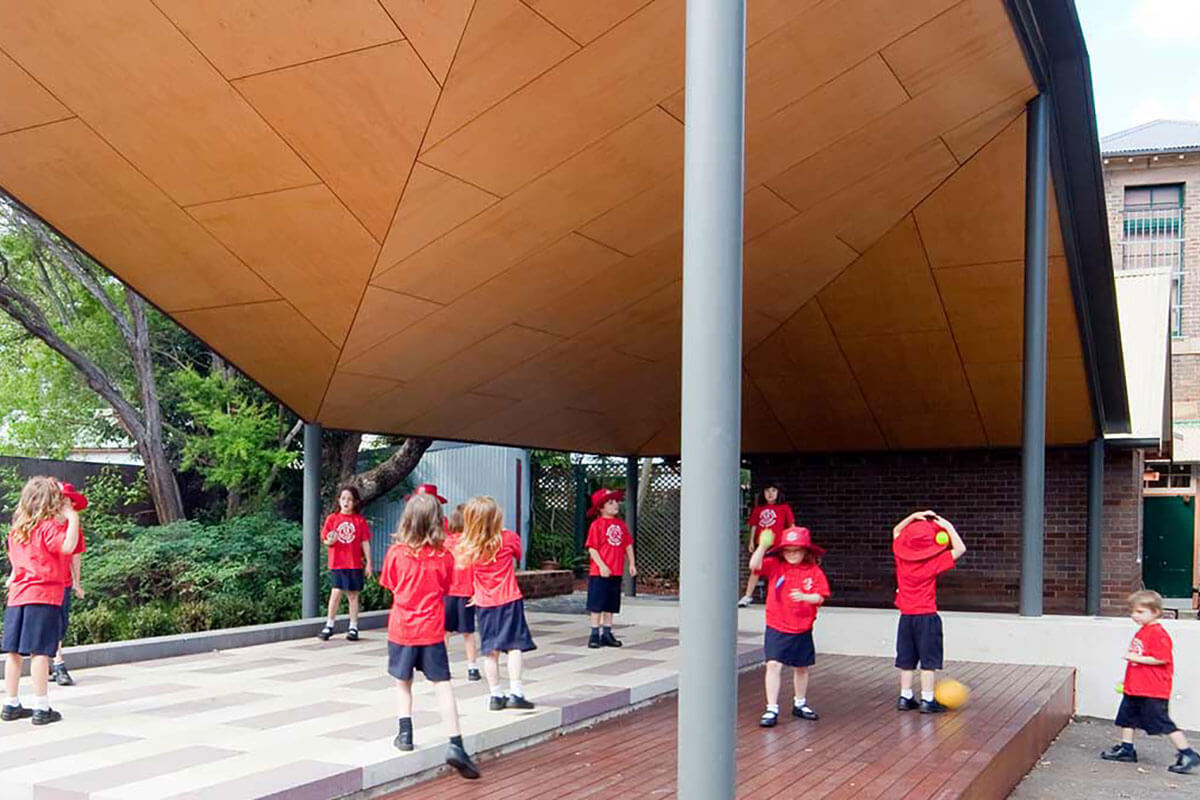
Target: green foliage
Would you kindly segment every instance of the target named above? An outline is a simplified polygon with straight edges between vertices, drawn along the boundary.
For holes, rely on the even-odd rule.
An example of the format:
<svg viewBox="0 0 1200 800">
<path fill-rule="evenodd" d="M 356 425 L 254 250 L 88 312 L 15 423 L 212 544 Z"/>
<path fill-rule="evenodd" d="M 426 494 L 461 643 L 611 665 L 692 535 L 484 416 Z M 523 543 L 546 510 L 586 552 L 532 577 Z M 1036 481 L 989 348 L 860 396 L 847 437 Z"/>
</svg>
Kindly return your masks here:
<svg viewBox="0 0 1200 800">
<path fill-rule="evenodd" d="M 123 512 L 124 508 L 144 502 L 148 497 L 144 473 L 140 470 L 133 482 L 125 482 L 120 470 L 106 465 L 100 472 L 89 479 L 83 488 L 89 502 L 83 521 L 89 541 L 96 541 L 113 537 L 129 530 L 135 524 Z"/>
<path fill-rule="evenodd" d="M 129 632 L 132 638 L 144 638 L 177 634 L 179 630 L 175 608 L 162 603 L 155 603 L 133 608 L 129 615 Z"/>
<path fill-rule="evenodd" d="M 531 534 L 529 551 L 527 562 L 531 568 L 538 568 L 543 561 L 552 560 L 558 562 L 562 568 L 573 570 L 586 565 L 587 557 L 578 546 L 573 533 L 560 530 L 542 529 L 535 526 Z"/>
</svg>

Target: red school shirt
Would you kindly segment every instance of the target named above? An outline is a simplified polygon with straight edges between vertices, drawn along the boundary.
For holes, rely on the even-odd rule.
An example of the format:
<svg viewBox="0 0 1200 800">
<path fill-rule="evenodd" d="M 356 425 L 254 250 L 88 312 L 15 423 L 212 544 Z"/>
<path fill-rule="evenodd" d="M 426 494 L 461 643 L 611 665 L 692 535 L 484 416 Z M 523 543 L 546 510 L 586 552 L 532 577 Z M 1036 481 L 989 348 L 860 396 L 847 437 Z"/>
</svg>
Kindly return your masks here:
<svg viewBox="0 0 1200 800">
<path fill-rule="evenodd" d="M 330 531 L 336 531 L 336 540 L 329 546 L 328 565 L 330 569 L 362 569 L 364 565 L 362 543 L 370 541 L 370 531 L 366 519 L 358 514 L 344 514 L 337 512 L 328 515 L 322 530 L 322 541 L 326 538 Z"/>
<path fill-rule="evenodd" d="M 760 575 L 765 579 L 767 588 L 766 621 L 767 626 L 783 633 L 802 633 L 812 629 L 818 610 L 819 605 L 793 600 L 791 594 L 794 590 L 809 594 L 818 594 L 827 599 L 831 593 L 826 576 L 818 565 L 807 563 L 791 564 L 778 557 L 769 557 L 764 559 Z"/>
<path fill-rule="evenodd" d="M 452 579 L 448 594 L 454 597 L 471 597 L 474 592 L 474 586 L 473 569 L 471 565 L 460 565 L 456 558 L 453 570 Z M 462 533 L 452 533 L 447 536 L 445 540 L 446 549 L 457 557 L 457 548 L 462 536 Z"/>
<path fill-rule="evenodd" d="M 935 556 L 924 561 L 916 562 L 896 558 L 897 591 L 895 598 L 895 606 L 904 614 L 909 615 L 937 613 L 936 586 L 937 575 L 954 568 L 955 561 L 950 551 L 946 550 Z"/>
<path fill-rule="evenodd" d="M 58 519 L 47 519 L 40 522 L 31 530 L 29 540 L 20 544 L 10 530 L 8 538 L 8 558 L 12 567 L 13 580 L 8 589 L 7 604 L 13 606 L 40 604 L 59 606 L 63 603 L 68 580 L 69 556 L 64 557 L 61 549 L 67 533 L 67 521 Z"/>
<path fill-rule="evenodd" d="M 761 531 L 768 528 L 777 533 L 795 525 L 793 512 L 788 504 L 769 504 L 754 507 L 748 519 L 748 523 L 753 529 L 752 544 L 757 547 Z"/>
<path fill-rule="evenodd" d="M 395 644 L 413 646 L 437 644 L 445 639 L 445 614 L 443 599 L 450 587 L 454 561 L 453 555 L 446 550 L 427 547 L 414 551 L 404 544 L 394 544 L 388 549 L 380 575 L 380 584 L 394 593 L 388 621 L 388 640 Z"/>
<path fill-rule="evenodd" d="M 1159 665 L 1140 664 L 1128 661 L 1124 679 L 1124 694 L 1129 695 L 1170 700 L 1173 676 L 1173 641 L 1163 626 L 1157 623 L 1150 623 L 1140 628 L 1131 641 L 1129 649 L 1135 654 L 1155 658 L 1166 663 Z"/>
<path fill-rule="evenodd" d="M 473 564 L 475 606 L 483 608 L 496 607 L 513 602 L 523 597 L 515 576 L 515 562 L 520 559 L 522 551 L 521 540 L 513 531 L 505 530 L 501 532 L 501 544 L 495 557 L 490 562 Z"/>
<path fill-rule="evenodd" d="M 633 544 L 633 538 L 625 522 L 621 518 L 600 516 L 591 523 L 586 540 L 586 548 L 597 550 L 601 559 L 610 568 L 612 577 L 624 575 L 626 549 Z M 600 568 L 594 559 L 589 559 L 590 567 L 589 576 L 601 576 Z"/>
</svg>

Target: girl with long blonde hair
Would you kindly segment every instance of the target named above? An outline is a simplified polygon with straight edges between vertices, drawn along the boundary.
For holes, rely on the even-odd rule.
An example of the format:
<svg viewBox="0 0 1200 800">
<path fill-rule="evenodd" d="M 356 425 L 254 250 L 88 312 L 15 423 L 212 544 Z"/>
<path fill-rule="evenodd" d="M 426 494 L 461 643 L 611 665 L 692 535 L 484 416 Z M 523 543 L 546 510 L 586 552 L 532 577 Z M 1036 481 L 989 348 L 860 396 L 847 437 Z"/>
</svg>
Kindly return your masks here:
<svg viewBox="0 0 1200 800">
<path fill-rule="evenodd" d="M 521 558 L 522 542 L 515 532 L 503 529 L 503 513 L 493 497 L 479 496 L 467 502 L 463 511 L 464 530 L 458 545 L 457 557 L 473 569 L 477 625 L 480 635 L 480 649 L 484 657 L 484 670 L 490 689 L 489 709 L 532 709 L 535 705 L 525 698 L 521 681 L 522 653 L 536 649 L 525 618 L 523 597 L 515 575 L 515 565 Z M 499 673 L 499 652 L 506 652 L 511 691 L 506 697 L 501 687 Z"/>
<path fill-rule="evenodd" d="M 50 708 L 47 689 L 51 661 L 62 637 L 62 606 L 68 582 L 70 558 L 78 546 L 80 529 L 78 513 L 55 479 L 37 475 L 28 480 L 22 490 L 7 539 L 8 556 L 12 569 L 7 581 L 7 603 L 3 619 L 4 628 L 0 648 L 6 655 L 5 672 L 6 699 L 0 717 L 4 722 L 31 717 L 34 725 L 45 725 L 61 720 L 61 714 Z M 31 657 L 31 674 L 35 695 L 32 709 L 23 708 L 19 699 L 19 684 L 24 657 Z"/>
<path fill-rule="evenodd" d="M 482 679 L 478 664 L 478 651 L 475 638 L 476 622 L 475 608 L 471 600 L 474 590 L 473 572 L 471 566 L 462 559 L 456 559 L 451 585 L 445 600 L 445 628 L 448 641 L 455 634 L 462 635 L 467 659 L 467 676 L 469 681 L 478 681 Z M 463 516 L 464 505 L 460 505 L 448 516 L 446 546 L 453 554 L 457 552 L 464 525 Z"/>
</svg>

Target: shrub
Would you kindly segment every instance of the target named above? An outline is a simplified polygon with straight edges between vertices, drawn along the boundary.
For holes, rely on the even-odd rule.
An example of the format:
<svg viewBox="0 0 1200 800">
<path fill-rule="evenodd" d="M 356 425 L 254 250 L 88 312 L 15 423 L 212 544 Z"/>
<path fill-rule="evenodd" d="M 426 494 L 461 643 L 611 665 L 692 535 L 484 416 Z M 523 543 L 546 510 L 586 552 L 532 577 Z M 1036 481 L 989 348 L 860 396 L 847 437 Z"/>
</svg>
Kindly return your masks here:
<svg viewBox="0 0 1200 800">
<path fill-rule="evenodd" d="M 176 623 L 179 631 L 185 633 L 200 632 L 212 629 L 212 622 L 213 616 L 210 604 L 206 601 L 187 601 L 179 604 L 176 610 Z"/>
<path fill-rule="evenodd" d="M 143 638 L 157 636 L 173 635 L 179 632 L 176 616 L 173 609 L 167 607 L 162 604 L 153 604 L 136 607 L 129 614 L 129 630 L 131 638 Z"/>
<path fill-rule="evenodd" d="M 67 644 L 83 644 L 116 641 L 128 638 L 129 624 L 128 613 L 103 603 L 90 608 L 73 610 L 66 638 Z"/>
</svg>

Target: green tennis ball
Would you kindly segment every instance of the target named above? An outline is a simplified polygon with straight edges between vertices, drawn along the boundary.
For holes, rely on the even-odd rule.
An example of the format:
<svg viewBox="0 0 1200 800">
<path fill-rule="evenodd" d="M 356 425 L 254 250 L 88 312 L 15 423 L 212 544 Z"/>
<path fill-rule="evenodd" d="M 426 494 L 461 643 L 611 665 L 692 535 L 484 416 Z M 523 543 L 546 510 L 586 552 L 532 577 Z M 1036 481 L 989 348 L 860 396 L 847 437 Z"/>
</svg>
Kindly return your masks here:
<svg viewBox="0 0 1200 800">
<path fill-rule="evenodd" d="M 764 545 L 768 548 L 772 546 L 775 540 L 775 535 L 772 529 L 767 528 L 761 531 L 759 538 L 760 545 Z"/>
<path fill-rule="evenodd" d="M 949 544 L 950 539 L 948 533 L 945 531 L 940 531 L 935 535 L 935 540 L 938 545 L 944 546 Z"/>
</svg>

